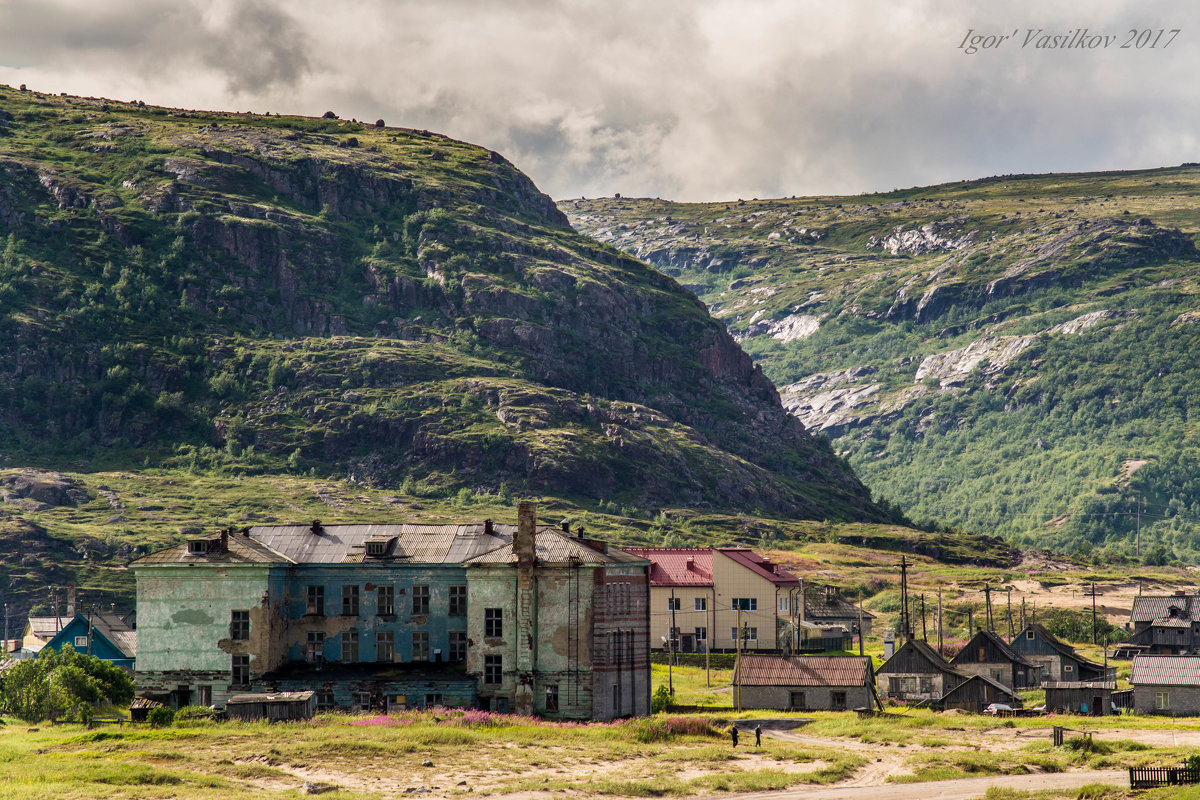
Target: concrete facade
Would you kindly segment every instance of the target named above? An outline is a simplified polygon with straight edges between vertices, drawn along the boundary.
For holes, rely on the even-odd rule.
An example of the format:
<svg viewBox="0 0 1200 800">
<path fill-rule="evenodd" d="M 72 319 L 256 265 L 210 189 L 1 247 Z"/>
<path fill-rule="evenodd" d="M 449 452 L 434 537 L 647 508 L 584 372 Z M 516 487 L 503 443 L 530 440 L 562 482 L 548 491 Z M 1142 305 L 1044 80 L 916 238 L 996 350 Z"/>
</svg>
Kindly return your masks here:
<svg viewBox="0 0 1200 800">
<path fill-rule="evenodd" d="M 846 710 L 872 707 L 875 701 L 871 688 L 863 686 L 834 687 L 794 686 L 743 686 L 741 690 L 742 707 L 747 709 L 804 710 Z"/>
</svg>

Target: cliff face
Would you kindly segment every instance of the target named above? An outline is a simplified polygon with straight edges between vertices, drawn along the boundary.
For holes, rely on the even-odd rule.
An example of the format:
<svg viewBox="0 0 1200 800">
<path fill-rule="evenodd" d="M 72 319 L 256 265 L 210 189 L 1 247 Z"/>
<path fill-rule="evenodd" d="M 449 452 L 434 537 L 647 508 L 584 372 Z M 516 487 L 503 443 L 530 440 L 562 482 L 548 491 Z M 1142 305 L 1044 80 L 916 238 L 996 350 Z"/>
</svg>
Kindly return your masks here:
<svg viewBox="0 0 1200 800">
<path fill-rule="evenodd" d="M 142 463 L 335 474 L 383 486 L 415 481 L 450 489 L 510 487 L 638 504 L 708 506 L 814 517 L 883 519 L 850 468 L 784 410 L 770 381 L 698 300 L 665 275 L 574 232 L 551 200 L 500 155 L 433 134 L 340 121 L 190 112 L 0 89 L 0 407 L 0 436 L 10 454 L 54 451 L 79 460 L 123 452 Z"/>
</svg>

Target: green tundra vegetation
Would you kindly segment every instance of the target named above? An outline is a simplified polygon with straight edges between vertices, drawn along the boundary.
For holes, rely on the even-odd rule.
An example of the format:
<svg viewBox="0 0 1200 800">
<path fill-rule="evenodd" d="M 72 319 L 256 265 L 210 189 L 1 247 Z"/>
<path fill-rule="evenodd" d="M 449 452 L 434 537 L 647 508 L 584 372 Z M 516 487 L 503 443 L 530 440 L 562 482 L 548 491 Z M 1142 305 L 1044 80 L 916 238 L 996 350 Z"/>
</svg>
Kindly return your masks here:
<svg viewBox="0 0 1200 800">
<path fill-rule="evenodd" d="M 1200 164 L 1163 169 L 1089 174 L 1013 175 L 870 195 L 690 204 L 631 198 L 563 201 L 560 205 L 577 229 L 653 263 L 697 294 L 781 388 L 783 401 L 813 430 L 825 434 L 871 488 L 920 523 L 1002 536 L 1017 545 L 1069 551 L 1098 563 L 1192 561 L 1200 554 L 1200 358 L 1196 235 L 1200 234 Z"/>
</svg>

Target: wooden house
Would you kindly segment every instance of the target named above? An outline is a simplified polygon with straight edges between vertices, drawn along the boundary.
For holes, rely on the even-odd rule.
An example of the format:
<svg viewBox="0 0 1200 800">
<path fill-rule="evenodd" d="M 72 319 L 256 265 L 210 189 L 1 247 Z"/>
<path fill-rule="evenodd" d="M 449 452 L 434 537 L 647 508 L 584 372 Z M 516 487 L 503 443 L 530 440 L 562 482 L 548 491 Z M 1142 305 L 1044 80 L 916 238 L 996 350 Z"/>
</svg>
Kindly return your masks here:
<svg viewBox="0 0 1200 800">
<path fill-rule="evenodd" d="M 925 642 L 910 638 L 876 671 L 878 692 L 881 698 L 913 704 L 927 704 L 941 700 L 946 693 L 964 680 L 966 676 L 957 670 Z"/>
<path fill-rule="evenodd" d="M 1200 655 L 1140 655 L 1135 657 L 1132 664 L 1131 681 L 1133 688 L 1133 708 L 1138 712 L 1182 716 L 1200 715 Z"/>
<path fill-rule="evenodd" d="M 1019 708 L 1022 701 L 1013 689 L 986 675 L 974 674 L 945 693 L 939 704 L 946 709 L 957 709 L 974 713 L 981 713 L 992 703 L 1000 703 Z"/>
<path fill-rule="evenodd" d="M 735 692 L 740 692 L 741 708 L 788 710 L 841 710 L 869 708 L 875 705 L 874 682 L 871 658 L 856 656 L 802 656 L 742 655 L 734 677 Z"/>
<path fill-rule="evenodd" d="M 851 634 L 858 635 L 861 618 L 862 635 L 870 635 L 874 615 L 859 608 L 841 597 L 839 589 L 833 586 L 817 587 L 808 587 L 804 597 L 804 619 L 823 627 L 840 627 Z"/>
<path fill-rule="evenodd" d="M 265 720 L 273 722 L 280 721 L 309 720 L 314 716 L 314 691 L 301 691 L 270 694 L 247 694 L 235 695 L 227 699 L 226 712 L 230 718 L 246 721 Z"/>
<path fill-rule="evenodd" d="M 1050 681 L 1045 683 L 1046 696 L 1045 707 L 1047 711 L 1055 713 L 1071 713 L 1095 716 L 1109 715 L 1113 713 L 1113 695 L 1117 685 L 1112 681 L 1076 681 L 1072 682 Z"/>
<path fill-rule="evenodd" d="M 111 613 L 94 612 L 58 617 L 29 617 L 25 629 L 22 647 L 36 653 L 46 646 L 58 652 L 68 643 L 78 652 L 90 654 L 132 671 L 135 665 L 137 646 L 137 633 L 120 617 Z"/>
<path fill-rule="evenodd" d="M 1041 680 L 1062 682 L 1085 681 L 1115 681 L 1115 669 L 1089 660 L 1078 655 L 1072 647 L 1060 641 L 1039 624 L 1031 622 L 1009 644 L 1012 650 L 1029 660 L 1041 666 Z"/>
<path fill-rule="evenodd" d="M 991 631 L 981 630 L 967 643 L 951 661 L 951 665 L 960 672 L 969 675 L 982 675 L 1011 689 L 1039 686 L 1041 666 L 1013 650 L 1001 637 Z"/>
<path fill-rule="evenodd" d="M 1178 655 L 1200 652 L 1200 596 L 1187 594 L 1181 591 L 1171 595 L 1142 595 L 1135 598 L 1130 617 L 1133 633 L 1125 644 L 1142 647 L 1144 652 L 1151 654 L 1171 654 Z"/>
</svg>

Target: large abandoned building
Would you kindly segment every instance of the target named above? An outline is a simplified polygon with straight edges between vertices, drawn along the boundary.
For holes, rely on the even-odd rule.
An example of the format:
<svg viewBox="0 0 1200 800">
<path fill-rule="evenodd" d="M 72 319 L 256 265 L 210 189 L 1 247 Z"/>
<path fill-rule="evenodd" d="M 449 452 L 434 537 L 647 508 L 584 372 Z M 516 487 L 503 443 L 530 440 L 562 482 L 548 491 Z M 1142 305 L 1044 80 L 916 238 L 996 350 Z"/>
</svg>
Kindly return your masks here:
<svg viewBox="0 0 1200 800">
<path fill-rule="evenodd" d="M 649 562 L 568 529 L 537 525 L 533 504 L 521 503 L 517 525 L 327 525 L 259 526 L 193 540 L 135 560 L 140 644 L 136 673 L 137 693 L 179 706 L 194 704 L 222 706 L 230 696 L 247 692 L 315 691 L 316 708 L 392 708 L 443 705 L 562 717 L 602 719 L 649 713 Z"/>
</svg>

